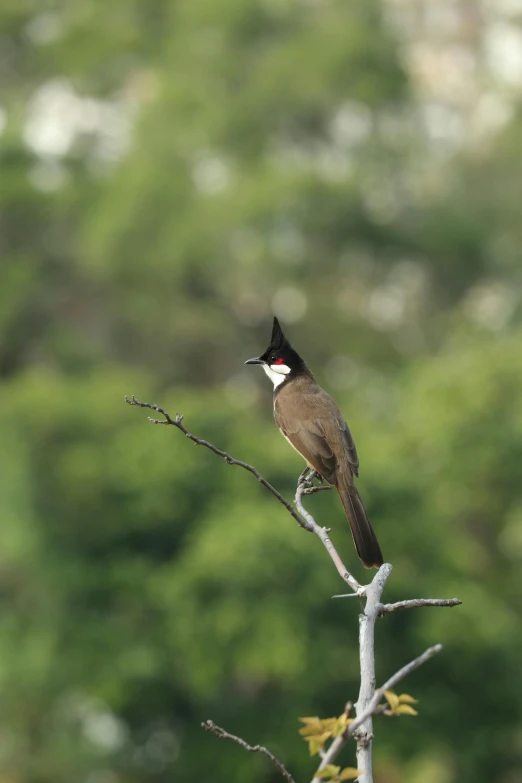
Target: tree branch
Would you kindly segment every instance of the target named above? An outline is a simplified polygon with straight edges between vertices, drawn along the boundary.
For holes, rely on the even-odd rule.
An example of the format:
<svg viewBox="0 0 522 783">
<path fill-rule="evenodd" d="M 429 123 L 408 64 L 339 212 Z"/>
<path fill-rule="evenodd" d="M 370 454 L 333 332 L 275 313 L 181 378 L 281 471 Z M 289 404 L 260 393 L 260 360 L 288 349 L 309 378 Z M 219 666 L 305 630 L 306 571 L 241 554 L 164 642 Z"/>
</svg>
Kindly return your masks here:
<svg viewBox="0 0 522 783">
<path fill-rule="evenodd" d="M 374 640 L 375 627 L 382 593 L 387 580 L 391 574 L 393 567 L 385 562 L 381 567 L 370 584 L 366 589 L 366 605 L 363 613 L 359 614 L 359 651 L 361 679 L 358 699 L 355 706 L 357 718 L 365 713 L 374 693 L 376 684 L 375 667 Z M 357 769 L 362 770 L 359 779 L 360 783 L 373 783 L 372 766 L 372 750 L 373 728 L 371 712 L 360 723 L 360 729 L 357 735 Z"/>
<path fill-rule="evenodd" d="M 294 779 L 290 773 L 280 761 L 275 757 L 273 753 L 263 746 L 258 745 L 252 746 L 247 743 L 241 738 L 231 734 L 215 724 L 210 719 L 200 724 L 204 729 L 214 734 L 220 738 L 232 740 L 249 752 L 258 752 L 268 757 L 286 780 L 290 783 L 295 783 Z"/>
<path fill-rule="evenodd" d="M 227 453 L 205 440 L 198 438 L 188 431 L 182 423 L 183 416 L 177 413 L 174 419 L 159 405 L 138 401 L 133 394 L 130 399 L 125 395 L 125 400 L 128 405 L 152 409 L 164 416 L 164 421 L 148 417 L 153 424 L 163 424 L 175 426 L 188 438 L 197 445 L 202 445 L 218 455 L 224 458 L 228 465 L 236 465 L 252 473 L 265 488 L 275 496 L 302 528 L 317 535 L 325 547 L 342 579 L 360 596 L 364 595 L 365 588 L 359 584 L 346 568 L 328 535 L 329 529 L 321 527 L 317 524 L 311 514 L 305 510 L 302 504 L 302 497 L 307 490 L 314 489 L 312 482 L 313 471 L 309 474 L 308 478 L 304 478 L 304 471 L 298 484 L 295 500 L 297 511 L 252 465 L 234 458 Z"/>
<path fill-rule="evenodd" d="M 380 710 L 380 703 L 386 690 L 390 690 L 401 680 L 436 654 L 442 650 L 442 645 L 438 644 L 428 649 L 420 656 L 403 667 L 385 682 L 373 695 L 366 708 L 358 714 L 356 718 L 347 728 L 345 732 L 334 740 L 324 755 L 317 772 L 333 762 L 350 737 L 355 735 L 359 742 L 358 731 L 365 722 Z M 365 783 L 368 770 L 362 770 L 363 774 L 359 778 L 360 783 Z M 320 778 L 314 777 L 311 783 L 320 783 Z M 371 742 L 371 737 L 365 737 L 365 743 Z M 358 753 L 358 769 L 360 764 L 359 751 Z M 370 750 L 370 762 L 371 760 L 371 748 Z"/>
<path fill-rule="evenodd" d="M 148 408 L 161 414 L 165 419 L 154 419 L 148 416 L 149 421 L 153 424 L 170 424 L 174 427 L 176 427 L 190 440 L 197 446 L 203 446 L 223 458 L 228 465 L 238 465 L 254 475 L 259 482 L 282 504 L 299 525 L 306 530 L 310 530 L 308 523 L 303 520 L 296 512 L 292 504 L 277 491 L 252 465 L 230 456 L 226 451 L 219 449 L 207 440 L 197 437 L 190 432 L 182 424 L 183 416 L 177 412 L 174 419 L 162 408 L 158 405 L 154 405 L 149 402 L 140 402 L 134 395 L 129 399 L 125 394 L 125 402 L 129 405 L 137 405 L 141 408 Z"/>
<path fill-rule="evenodd" d="M 354 735 L 359 726 L 371 715 L 376 711 L 383 696 L 385 691 L 391 690 L 397 683 L 432 657 L 443 649 L 440 643 L 429 648 L 421 655 L 403 667 L 385 682 L 383 686 L 376 691 L 366 710 L 359 715 L 348 728 L 348 735 Z"/>
<path fill-rule="evenodd" d="M 360 585 L 345 567 L 341 559 L 329 537 L 329 529 L 318 525 L 313 517 L 304 507 L 302 501 L 303 496 L 307 491 L 313 487 L 312 482 L 315 471 L 311 471 L 307 478 L 301 477 L 298 482 L 295 500 L 296 506 L 299 513 L 306 521 L 309 529 L 321 540 L 332 560 L 340 576 L 353 590 L 355 595 L 364 596 L 366 588 Z"/>
<path fill-rule="evenodd" d="M 429 606 L 427 607 L 454 607 L 462 604 L 461 600 L 457 598 L 447 599 L 418 599 L 405 600 L 391 604 L 380 604 L 379 616 L 383 616 L 386 614 L 405 609 Z"/>
</svg>

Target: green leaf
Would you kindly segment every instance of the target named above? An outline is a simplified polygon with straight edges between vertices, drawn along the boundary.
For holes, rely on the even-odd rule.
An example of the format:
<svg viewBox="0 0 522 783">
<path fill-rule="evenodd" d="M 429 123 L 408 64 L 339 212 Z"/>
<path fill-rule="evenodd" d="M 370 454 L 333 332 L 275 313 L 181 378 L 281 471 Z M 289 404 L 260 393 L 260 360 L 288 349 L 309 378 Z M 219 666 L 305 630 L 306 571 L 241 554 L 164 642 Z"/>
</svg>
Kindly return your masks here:
<svg viewBox="0 0 522 783">
<path fill-rule="evenodd" d="M 362 774 L 362 771 L 352 767 L 344 768 L 339 775 L 338 779 L 339 781 L 350 780 L 354 780 Z"/>
</svg>

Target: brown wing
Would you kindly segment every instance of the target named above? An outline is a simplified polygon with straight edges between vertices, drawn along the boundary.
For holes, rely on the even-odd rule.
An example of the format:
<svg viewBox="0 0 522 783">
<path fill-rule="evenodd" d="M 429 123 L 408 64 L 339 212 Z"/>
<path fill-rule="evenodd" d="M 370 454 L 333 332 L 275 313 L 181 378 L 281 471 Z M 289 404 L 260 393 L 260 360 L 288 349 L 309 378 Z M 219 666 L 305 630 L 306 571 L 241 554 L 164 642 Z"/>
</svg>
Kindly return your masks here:
<svg viewBox="0 0 522 783">
<path fill-rule="evenodd" d="M 340 419 L 337 420 L 339 428 L 341 431 L 346 451 L 352 472 L 357 476 L 359 475 L 359 460 L 354 440 L 350 430 L 346 422 L 343 418 L 339 410 Z"/>
<path fill-rule="evenodd" d="M 276 397 L 274 404 L 274 414 L 276 422 L 283 434 L 303 457 L 327 482 L 335 485 L 337 473 L 342 473 L 347 483 L 351 483 L 351 473 L 358 475 L 358 458 L 352 435 L 341 413 L 332 398 L 320 388 L 317 393 L 309 394 L 303 393 L 299 395 L 299 403 L 298 410 L 281 394 Z"/>
</svg>

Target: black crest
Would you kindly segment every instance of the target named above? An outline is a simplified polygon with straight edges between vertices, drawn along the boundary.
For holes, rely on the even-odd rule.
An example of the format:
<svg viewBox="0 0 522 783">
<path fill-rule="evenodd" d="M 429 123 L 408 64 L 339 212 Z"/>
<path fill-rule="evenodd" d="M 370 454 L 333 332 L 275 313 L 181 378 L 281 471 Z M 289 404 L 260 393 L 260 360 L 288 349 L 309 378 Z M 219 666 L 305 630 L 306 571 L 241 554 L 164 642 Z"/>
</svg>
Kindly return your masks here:
<svg viewBox="0 0 522 783">
<path fill-rule="evenodd" d="M 290 346 L 290 344 L 283 332 L 278 320 L 275 316 L 274 316 L 272 333 L 271 342 L 268 350 L 280 351 L 284 346 Z"/>
</svg>

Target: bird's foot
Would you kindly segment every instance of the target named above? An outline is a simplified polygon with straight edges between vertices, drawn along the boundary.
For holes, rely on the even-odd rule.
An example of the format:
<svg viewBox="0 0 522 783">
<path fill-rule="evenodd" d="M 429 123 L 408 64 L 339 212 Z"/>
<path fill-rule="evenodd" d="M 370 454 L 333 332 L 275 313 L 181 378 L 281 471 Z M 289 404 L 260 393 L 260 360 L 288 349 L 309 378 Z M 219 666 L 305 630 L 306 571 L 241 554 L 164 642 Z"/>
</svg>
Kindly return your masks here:
<svg viewBox="0 0 522 783">
<path fill-rule="evenodd" d="M 305 481 L 305 477 L 309 471 L 309 469 L 307 465 L 304 470 L 301 473 L 298 478 L 297 484 L 299 485 Z"/>
<path fill-rule="evenodd" d="M 297 485 L 299 487 L 308 487 L 312 485 L 313 475 L 316 473 L 307 466 L 302 472 L 298 478 Z"/>
<path fill-rule="evenodd" d="M 332 485 L 320 486 L 314 486 L 314 479 L 317 479 L 321 485 L 324 483 L 324 479 L 315 469 L 311 469 L 307 467 L 300 475 L 298 479 L 298 488 L 303 488 L 303 494 L 313 494 L 322 490 L 332 489 Z"/>
<path fill-rule="evenodd" d="M 304 490 L 303 494 L 308 495 L 314 494 L 323 491 L 327 491 L 332 489 L 335 487 L 332 485 L 324 485 L 318 486 L 310 484 Z"/>
</svg>

